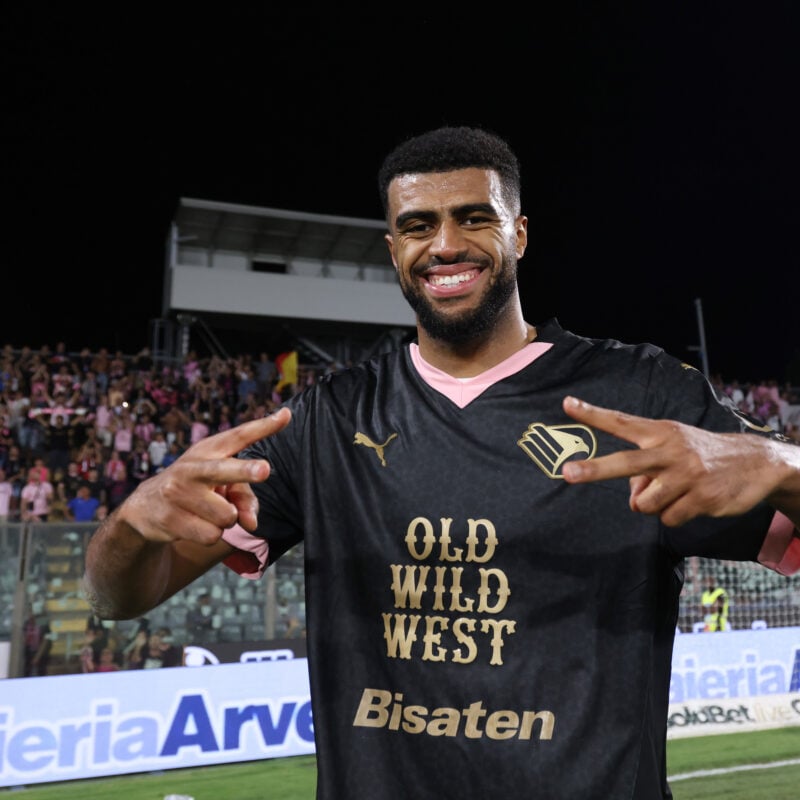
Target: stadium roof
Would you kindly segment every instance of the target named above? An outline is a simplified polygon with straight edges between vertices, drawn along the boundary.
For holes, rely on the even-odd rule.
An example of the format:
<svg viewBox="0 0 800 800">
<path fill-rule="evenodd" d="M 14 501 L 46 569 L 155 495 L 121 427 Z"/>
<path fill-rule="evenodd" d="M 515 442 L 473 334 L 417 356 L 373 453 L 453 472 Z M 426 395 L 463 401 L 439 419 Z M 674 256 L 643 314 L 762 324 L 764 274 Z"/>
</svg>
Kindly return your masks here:
<svg viewBox="0 0 800 800">
<path fill-rule="evenodd" d="M 387 229 L 384 221 L 240 205 L 189 198 L 181 198 L 173 220 L 178 227 L 181 243 L 213 250 L 227 250 L 271 255 L 288 263 L 295 259 L 319 260 L 326 263 L 343 262 L 358 265 L 390 265 L 389 252 L 383 237 Z"/>
</svg>

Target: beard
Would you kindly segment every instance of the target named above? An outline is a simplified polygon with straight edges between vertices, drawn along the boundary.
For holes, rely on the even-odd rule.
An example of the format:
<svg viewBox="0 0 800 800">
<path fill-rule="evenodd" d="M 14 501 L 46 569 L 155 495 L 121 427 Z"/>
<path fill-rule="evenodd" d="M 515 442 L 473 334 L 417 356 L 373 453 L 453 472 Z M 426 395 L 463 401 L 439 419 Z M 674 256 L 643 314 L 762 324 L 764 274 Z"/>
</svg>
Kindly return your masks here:
<svg viewBox="0 0 800 800">
<path fill-rule="evenodd" d="M 517 270 L 514 256 L 505 255 L 496 280 L 489 286 L 485 295 L 477 308 L 455 315 L 441 314 L 432 304 L 415 283 L 400 282 L 401 290 L 406 300 L 416 315 L 418 323 L 430 337 L 454 345 L 466 345 L 478 339 L 493 328 L 498 318 L 515 292 L 517 284 Z"/>
</svg>

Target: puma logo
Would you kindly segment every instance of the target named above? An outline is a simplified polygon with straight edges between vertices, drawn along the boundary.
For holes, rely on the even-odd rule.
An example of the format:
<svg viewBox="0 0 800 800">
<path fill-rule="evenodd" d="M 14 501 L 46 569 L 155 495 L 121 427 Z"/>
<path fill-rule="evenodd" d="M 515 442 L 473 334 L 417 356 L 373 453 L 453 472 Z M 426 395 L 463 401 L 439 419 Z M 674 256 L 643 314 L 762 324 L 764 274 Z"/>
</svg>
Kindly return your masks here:
<svg viewBox="0 0 800 800">
<path fill-rule="evenodd" d="M 386 467 L 386 462 L 384 454 L 384 450 L 389 443 L 399 435 L 396 432 L 391 434 L 383 444 L 377 444 L 364 434 L 360 432 L 356 432 L 353 443 L 356 445 L 362 445 L 374 449 L 382 466 Z"/>
</svg>

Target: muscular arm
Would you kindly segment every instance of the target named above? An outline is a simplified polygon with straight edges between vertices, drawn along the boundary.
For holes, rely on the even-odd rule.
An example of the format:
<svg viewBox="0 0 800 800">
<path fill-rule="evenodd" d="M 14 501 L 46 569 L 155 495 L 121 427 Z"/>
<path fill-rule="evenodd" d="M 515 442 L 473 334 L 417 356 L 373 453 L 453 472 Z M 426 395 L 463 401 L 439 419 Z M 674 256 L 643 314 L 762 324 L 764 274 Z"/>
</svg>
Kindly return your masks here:
<svg viewBox="0 0 800 800">
<path fill-rule="evenodd" d="M 221 539 L 223 531 L 237 523 L 252 533 L 257 526 L 257 502 L 249 483 L 264 481 L 268 477 L 270 468 L 266 461 L 237 459 L 236 454 L 250 444 L 283 428 L 290 420 L 290 411 L 283 409 L 268 417 L 252 421 L 202 440 L 191 447 L 167 469 L 144 481 L 96 530 L 87 549 L 83 591 L 94 612 L 105 619 L 130 619 L 152 609 L 229 555 L 234 549 Z"/>
<path fill-rule="evenodd" d="M 679 526 L 698 516 L 724 517 L 743 514 L 761 502 L 765 502 L 788 517 L 796 527 L 800 529 L 800 446 L 748 433 L 713 433 L 671 420 L 653 420 L 598 407 L 568 396 L 564 401 L 564 411 L 575 419 L 637 445 L 638 449 L 620 451 L 597 459 L 571 462 L 564 466 L 564 477 L 570 484 L 624 477 L 630 478 L 630 506 L 635 511 L 658 515 L 666 526 Z"/>
<path fill-rule="evenodd" d="M 233 549 L 221 539 L 209 545 L 201 545 L 190 540 L 176 540 L 169 542 L 154 542 L 148 540 L 123 519 L 121 514 L 111 514 L 94 534 L 87 552 L 83 592 L 93 611 L 103 619 L 132 619 L 145 613 L 164 601 L 225 558 Z"/>
</svg>

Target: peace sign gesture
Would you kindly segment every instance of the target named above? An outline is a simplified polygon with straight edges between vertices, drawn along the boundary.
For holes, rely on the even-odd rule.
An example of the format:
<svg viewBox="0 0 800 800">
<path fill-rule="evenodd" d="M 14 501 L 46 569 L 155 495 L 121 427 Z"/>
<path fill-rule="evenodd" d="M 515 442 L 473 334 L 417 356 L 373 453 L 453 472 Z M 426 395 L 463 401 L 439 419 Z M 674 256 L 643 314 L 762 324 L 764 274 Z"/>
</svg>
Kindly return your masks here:
<svg viewBox="0 0 800 800">
<path fill-rule="evenodd" d="M 221 538 L 224 530 L 238 524 L 250 532 L 256 529 L 258 504 L 249 483 L 263 481 L 269 477 L 270 466 L 265 460 L 241 460 L 235 455 L 248 446 L 283 429 L 291 420 L 291 412 L 285 407 L 264 418 L 251 421 L 201 440 L 193 445 L 167 469 L 143 481 L 94 533 L 87 550 L 84 592 L 98 613 L 107 618 L 130 618 L 163 601 L 230 554 L 234 549 Z"/>
<path fill-rule="evenodd" d="M 636 445 L 638 449 L 621 451 L 592 460 L 574 461 L 563 466 L 565 481 L 576 484 L 622 477 L 630 478 L 630 506 L 632 510 L 658 516 L 665 525 L 678 526 L 700 515 L 716 517 L 741 515 L 761 501 L 766 501 L 791 517 L 796 525 L 800 507 L 797 493 L 800 488 L 800 447 L 753 434 L 715 433 L 672 420 L 655 420 L 594 406 L 573 397 L 566 397 L 563 403 L 564 411 L 578 421 L 607 432 Z"/>
</svg>

